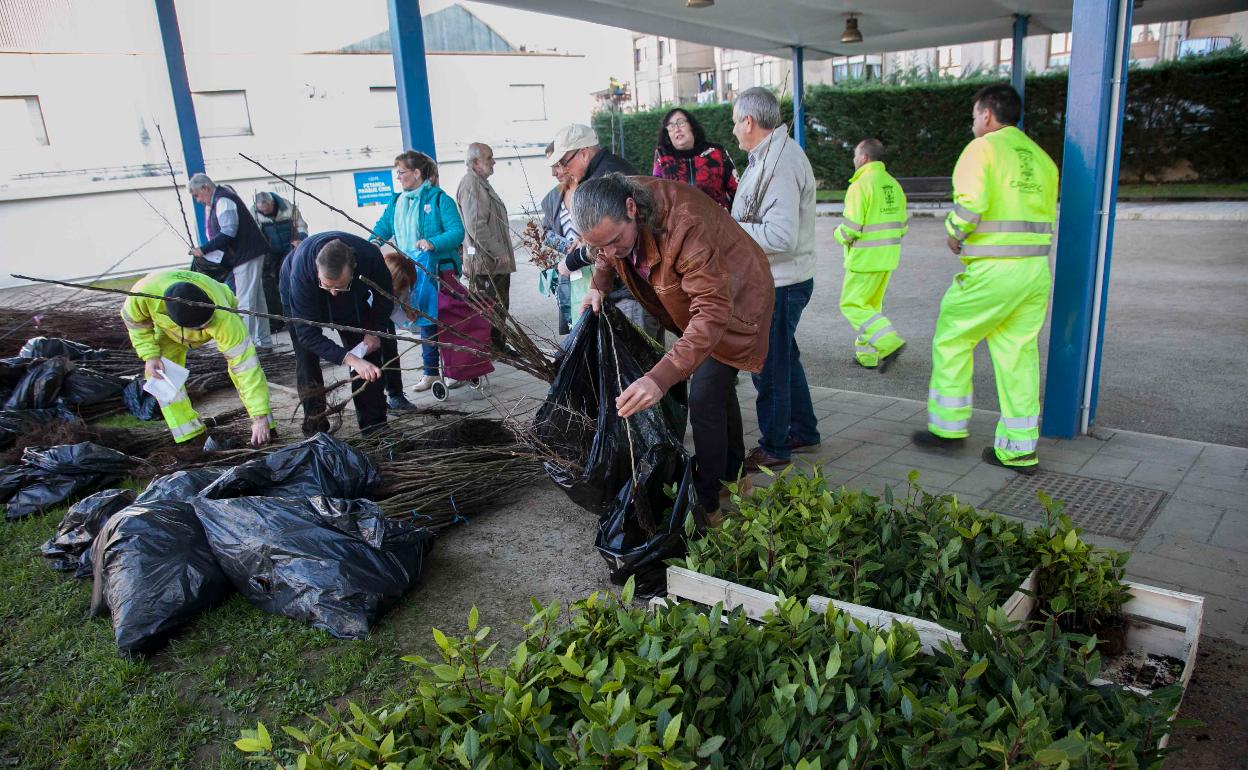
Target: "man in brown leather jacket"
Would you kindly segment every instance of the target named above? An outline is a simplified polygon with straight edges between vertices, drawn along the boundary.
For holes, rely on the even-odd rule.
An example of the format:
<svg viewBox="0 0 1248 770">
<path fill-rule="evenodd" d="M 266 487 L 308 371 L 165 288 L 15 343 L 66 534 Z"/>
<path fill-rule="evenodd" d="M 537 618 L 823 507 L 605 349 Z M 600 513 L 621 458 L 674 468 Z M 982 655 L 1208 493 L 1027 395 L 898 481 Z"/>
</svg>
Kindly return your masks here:
<svg viewBox="0 0 1248 770">
<path fill-rule="evenodd" d="M 708 515 L 718 510 L 722 483 L 738 479 L 744 457 L 743 431 L 735 386 L 738 370 L 759 372 L 766 357 L 775 291 L 770 269 L 762 249 L 720 206 L 692 186 L 676 181 L 613 174 L 581 183 L 574 197 L 573 214 L 583 239 L 596 258 L 593 285 L 584 302 L 598 312 L 617 274 L 636 299 L 665 326 L 681 337 L 648 373 L 628 386 L 615 402 L 621 418 L 653 406 L 674 383 L 689 379 L 690 414 L 697 466 L 694 480 L 700 502 Z"/>
</svg>

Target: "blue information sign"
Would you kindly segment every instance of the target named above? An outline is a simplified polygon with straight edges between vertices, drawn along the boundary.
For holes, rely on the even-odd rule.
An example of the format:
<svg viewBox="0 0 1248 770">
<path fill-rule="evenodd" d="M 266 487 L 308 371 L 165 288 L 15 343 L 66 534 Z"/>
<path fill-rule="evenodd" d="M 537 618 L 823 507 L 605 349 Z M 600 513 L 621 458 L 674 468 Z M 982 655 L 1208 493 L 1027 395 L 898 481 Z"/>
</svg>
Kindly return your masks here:
<svg viewBox="0 0 1248 770">
<path fill-rule="evenodd" d="M 392 172 L 388 169 L 383 170 L 358 171 L 354 173 L 354 183 L 357 202 L 357 207 L 364 207 L 374 205 L 387 205 L 390 201 L 394 194 L 392 178 Z"/>
</svg>

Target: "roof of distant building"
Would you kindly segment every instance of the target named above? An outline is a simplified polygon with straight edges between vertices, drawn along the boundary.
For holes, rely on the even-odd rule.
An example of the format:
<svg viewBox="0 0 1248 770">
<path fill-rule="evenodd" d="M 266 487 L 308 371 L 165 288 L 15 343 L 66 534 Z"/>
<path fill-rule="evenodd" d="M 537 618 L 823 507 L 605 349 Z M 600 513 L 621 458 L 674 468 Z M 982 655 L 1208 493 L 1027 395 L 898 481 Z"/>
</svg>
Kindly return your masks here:
<svg viewBox="0 0 1248 770">
<path fill-rule="evenodd" d="M 489 25 L 460 5 L 454 5 L 422 17 L 426 52 L 509 53 L 518 50 Z M 391 53 L 391 43 L 389 29 L 338 49 L 338 53 Z"/>
</svg>

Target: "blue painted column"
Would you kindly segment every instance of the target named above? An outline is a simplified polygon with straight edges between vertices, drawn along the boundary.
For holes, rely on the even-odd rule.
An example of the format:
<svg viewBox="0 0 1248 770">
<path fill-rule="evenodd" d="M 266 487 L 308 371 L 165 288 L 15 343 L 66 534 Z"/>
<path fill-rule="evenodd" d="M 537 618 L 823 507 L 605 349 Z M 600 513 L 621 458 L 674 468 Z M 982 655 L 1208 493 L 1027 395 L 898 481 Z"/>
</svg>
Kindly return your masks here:
<svg viewBox="0 0 1248 770">
<path fill-rule="evenodd" d="M 806 132 L 805 121 L 803 61 L 804 61 L 804 46 L 792 46 L 793 95 L 793 138 L 804 150 L 806 146 L 805 136 Z"/>
<path fill-rule="evenodd" d="M 1121 129 L 1124 110 L 1132 0 L 1075 0 L 1073 18 L 1074 34 L 1069 79 L 1054 290 L 1042 426 L 1043 436 L 1069 438 L 1086 431 L 1094 420 L 1112 247 Z"/>
<path fill-rule="evenodd" d="M 1024 42 L 1027 34 L 1029 15 L 1017 14 L 1014 16 L 1013 31 L 1011 69 L 1011 84 L 1024 101 L 1024 110 L 1017 125 L 1020 130 L 1024 128 L 1025 110 L 1025 89 L 1026 63 L 1024 53 Z"/>
<path fill-rule="evenodd" d="M 422 20 L 418 0 L 387 0 L 389 14 L 391 45 L 403 145 L 404 149 L 422 152 L 437 160 L 432 119 Z"/>
<path fill-rule="evenodd" d="M 205 171 L 205 167 L 196 117 L 191 94 L 174 0 L 154 0 L 178 127 L 180 140 L 187 177 L 195 173 Z M 196 238 L 203 239 L 205 231 L 205 211 L 203 206 L 191 200 L 197 224 Z"/>
</svg>

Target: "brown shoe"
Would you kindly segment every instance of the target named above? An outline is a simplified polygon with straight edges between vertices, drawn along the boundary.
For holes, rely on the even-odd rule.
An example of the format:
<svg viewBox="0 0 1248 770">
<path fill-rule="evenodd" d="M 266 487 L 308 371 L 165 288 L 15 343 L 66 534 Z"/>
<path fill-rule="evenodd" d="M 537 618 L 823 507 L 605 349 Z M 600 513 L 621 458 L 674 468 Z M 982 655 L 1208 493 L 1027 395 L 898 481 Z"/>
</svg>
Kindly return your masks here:
<svg viewBox="0 0 1248 770">
<path fill-rule="evenodd" d="M 748 454 L 744 461 L 744 469 L 748 472 L 753 472 L 758 470 L 763 467 L 774 468 L 778 468 L 787 466 L 791 464 L 791 460 L 779 458 L 768 453 L 761 447 L 757 447 Z"/>
<path fill-rule="evenodd" d="M 737 489 L 736 494 L 743 499 L 748 497 L 754 492 L 754 486 L 748 476 L 743 476 L 736 484 Z M 726 487 L 719 491 L 720 509 L 731 505 L 733 493 Z"/>
<path fill-rule="evenodd" d="M 815 451 L 821 447 L 821 442 L 819 441 L 808 443 L 800 443 L 795 440 L 790 440 L 789 447 L 792 452 L 811 451 Z"/>
</svg>

